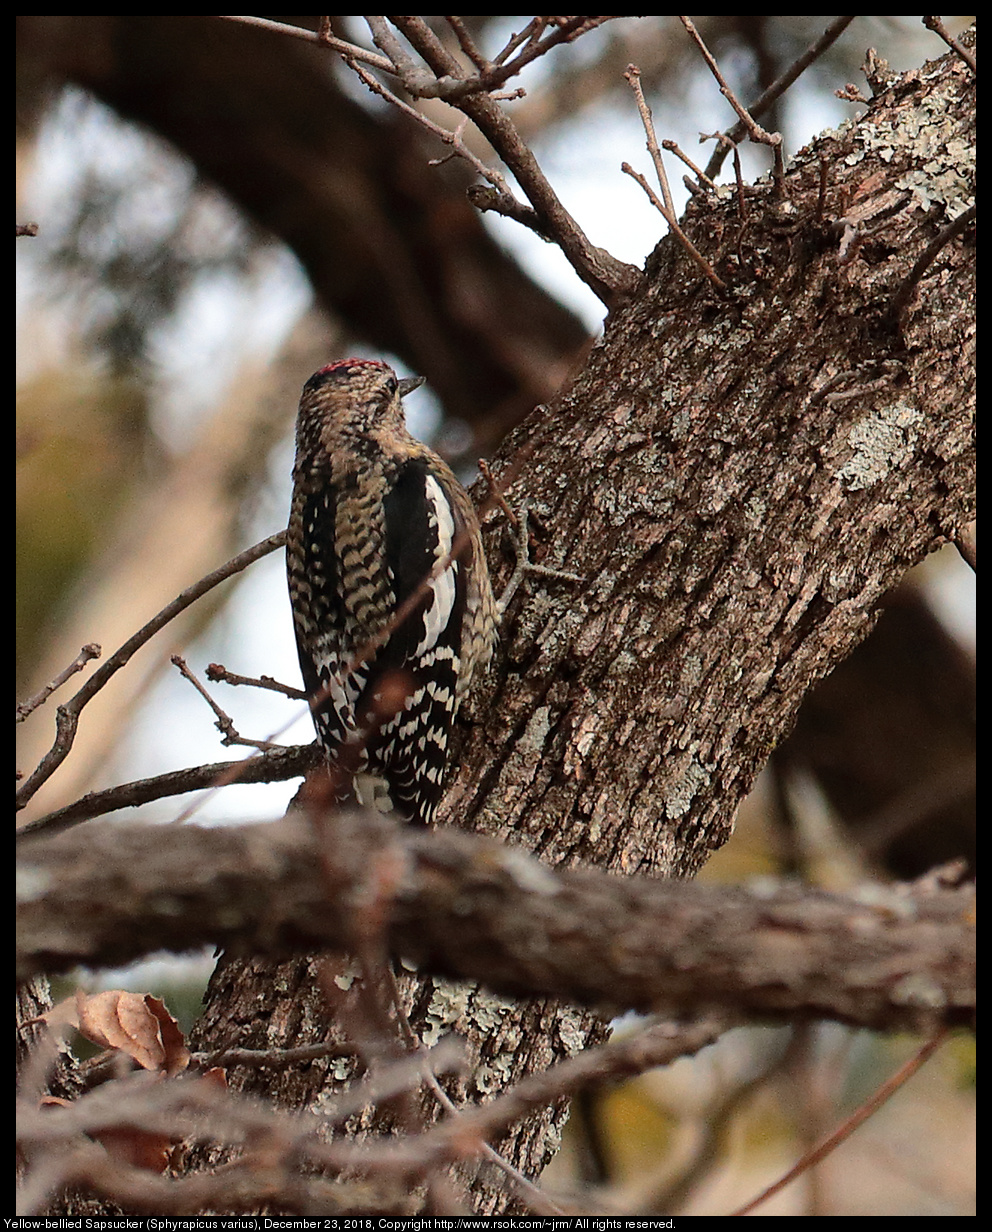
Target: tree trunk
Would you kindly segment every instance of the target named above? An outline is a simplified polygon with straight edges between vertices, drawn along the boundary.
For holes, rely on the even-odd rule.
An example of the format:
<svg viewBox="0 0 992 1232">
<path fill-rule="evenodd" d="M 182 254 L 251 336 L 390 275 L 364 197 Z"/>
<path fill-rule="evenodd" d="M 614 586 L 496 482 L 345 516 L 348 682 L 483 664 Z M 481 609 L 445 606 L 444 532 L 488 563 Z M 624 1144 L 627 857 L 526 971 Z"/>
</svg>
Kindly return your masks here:
<svg viewBox="0 0 992 1232">
<path fill-rule="evenodd" d="M 683 227 L 730 292 L 722 296 L 671 236 L 658 245 L 635 296 L 613 313 L 584 370 L 553 404 L 538 409 L 504 446 L 495 469 L 511 500 L 529 506 L 538 562 L 583 576 L 583 583 L 531 575 L 509 609 L 495 661 L 466 713 L 460 761 L 442 808 L 442 820 L 518 841 L 554 864 L 587 861 L 618 871 L 659 876 L 691 876 L 730 835 L 737 809 L 772 750 L 790 730 L 803 696 L 867 635 L 883 593 L 973 516 L 974 231 L 950 234 L 922 273 L 913 264 L 971 201 L 974 166 L 974 80 L 952 53 L 900 79 L 873 72 L 876 94 L 863 119 L 813 142 L 788 167 L 781 196 L 772 184 L 693 199 Z M 603 1033 L 603 1024 L 545 1004 L 509 1007 L 429 983 L 407 989 L 415 1029 L 425 1036 L 455 1027 L 486 1059 L 465 1095 L 473 1099 Z M 327 1011 L 312 968 L 227 962 L 214 979 L 196 1045 L 297 1043 L 325 1035 Z M 553 1153 L 563 1110 L 524 1123 L 500 1150 L 529 1176 Z M 333 1075 L 328 1064 L 282 1078 L 282 1096 L 294 1104 L 312 1103 Z M 510 573 L 505 522 L 492 512 L 486 519 L 487 549 L 497 583 Z M 505 1209 L 509 1192 L 502 1181 L 472 1199 L 478 1212 Z"/>
</svg>

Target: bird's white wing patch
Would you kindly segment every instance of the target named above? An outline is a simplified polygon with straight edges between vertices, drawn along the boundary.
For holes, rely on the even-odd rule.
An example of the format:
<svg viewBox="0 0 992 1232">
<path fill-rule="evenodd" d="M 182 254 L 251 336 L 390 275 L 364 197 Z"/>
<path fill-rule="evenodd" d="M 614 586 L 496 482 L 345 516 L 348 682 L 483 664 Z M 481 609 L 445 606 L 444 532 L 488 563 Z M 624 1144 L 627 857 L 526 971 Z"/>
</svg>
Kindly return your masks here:
<svg viewBox="0 0 992 1232">
<path fill-rule="evenodd" d="M 416 659 L 436 645 L 449 623 L 455 603 L 458 562 L 452 561 L 429 583 L 431 602 L 424 614 L 424 634 L 415 652 Z M 436 531 L 437 539 L 434 555 L 436 564 L 450 555 L 455 539 L 455 521 L 449 501 L 441 487 L 433 476 L 427 475 L 425 482 L 425 493 L 430 512 L 430 526 Z"/>
</svg>

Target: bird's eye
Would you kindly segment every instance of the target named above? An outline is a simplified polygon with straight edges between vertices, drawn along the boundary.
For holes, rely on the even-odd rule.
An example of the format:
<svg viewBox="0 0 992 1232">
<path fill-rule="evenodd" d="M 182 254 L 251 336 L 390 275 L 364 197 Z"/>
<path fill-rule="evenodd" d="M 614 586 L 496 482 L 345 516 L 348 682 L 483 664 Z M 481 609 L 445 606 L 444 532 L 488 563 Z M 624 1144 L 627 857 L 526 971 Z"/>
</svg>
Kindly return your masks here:
<svg viewBox="0 0 992 1232">
<path fill-rule="evenodd" d="M 397 379 L 393 376 L 389 376 L 385 382 L 385 388 L 387 393 L 391 396 L 396 393 L 398 386 Z"/>
</svg>

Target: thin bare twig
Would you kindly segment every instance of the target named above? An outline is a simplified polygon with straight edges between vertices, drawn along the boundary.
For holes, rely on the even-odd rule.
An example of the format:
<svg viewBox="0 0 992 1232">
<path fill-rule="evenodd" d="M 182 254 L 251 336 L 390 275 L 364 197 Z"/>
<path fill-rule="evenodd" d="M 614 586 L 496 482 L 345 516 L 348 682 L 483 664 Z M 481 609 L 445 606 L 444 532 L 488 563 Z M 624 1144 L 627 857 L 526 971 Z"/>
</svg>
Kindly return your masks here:
<svg viewBox="0 0 992 1232">
<path fill-rule="evenodd" d="M 519 201 L 510 192 L 502 193 L 497 189 L 479 184 L 468 187 L 467 196 L 471 204 L 481 212 L 492 211 L 517 222 L 532 231 L 546 241 L 555 242 L 555 237 L 552 226 L 546 219 L 542 219 L 535 210 Z"/>
<path fill-rule="evenodd" d="M 633 1034 L 585 1052 L 577 1067 L 565 1061 L 540 1074 L 535 1084 L 524 1079 L 523 1101 L 530 1099 L 532 1108 L 546 1106 L 571 1090 L 575 1091 L 638 1075 L 669 1062 L 685 1052 L 673 1054 L 672 1045 L 680 1033 L 669 1024 L 651 1023 Z M 478 1136 L 481 1153 L 507 1175 L 536 1213 L 562 1216 L 567 1213 L 494 1149 L 486 1139 L 496 1136 L 494 1129 L 484 1134 L 470 1129 L 466 1117 L 471 1116 L 473 1109 L 457 1106 L 440 1084 L 432 1068 L 425 1064 L 424 1079 L 435 1097 L 451 1118 L 444 1126 L 445 1131 L 460 1130 L 468 1140 Z M 411 1026 L 404 1010 L 398 984 L 391 968 L 387 970 L 394 1009 L 409 1052 L 429 1058 L 429 1054 Z M 715 1018 L 701 1023 L 706 1036 L 705 1043 L 709 1043 L 731 1024 L 728 1020 L 720 1024 Z M 698 1051 L 700 1045 L 693 1033 L 694 1024 L 684 1024 L 683 1046 L 689 1040 L 687 1052 Z M 521 1103 L 520 1083 L 506 1094 L 514 1097 L 517 1105 Z M 513 1120 L 525 1113 L 520 1110 Z M 527 1085 L 537 1088 L 528 1092 Z"/>
<path fill-rule="evenodd" d="M 473 168 L 493 185 L 501 195 L 513 198 L 503 175 L 478 159 L 463 141 L 461 135 L 463 124 L 452 132 L 437 124 L 422 112 L 406 103 L 376 79 L 373 75 L 352 59 L 346 57 L 346 63 L 371 91 L 403 112 L 446 144 L 452 147 L 453 151 L 470 163 Z"/>
<path fill-rule="evenodd" d="M 394 66 L 392 71 L 396 74 L 407 91 L 417 97 L 438 97 L 446 86 L 457 84 L 458 74 L 441 78 L 430 72 L 414 59 L 393 32 L 385 16 L 375 15 L 365 18 L 375 43 L 387 56 Z M 351 62 L 354 57 L 346 57 L 346 62 Z"/>
<path fill-rule="evenodd" d="M 518 588 L 528 574 L 558 579 L 583 584 L 589 580 L 584 576 L 531 562 L 529 553 L 530 549 L 529 510 L 524 505 L 520 512 L 512 521 L 515 531 L 516 560 L 513 572 L 497 602 L 497 609 L 501 616 L 504 615 Z"/>
<path fill-rule="evenodd" d="M 810 47 L 774 82 L 770 85 L 748 109 L 751 116 L 758 119 L 797 79 L 800 75 L 826 51 L 854 19 L 852 15 L 838 17 Z M 712 156 L 706 168 L 706 174 L 714 178 L 721 168 L 727 152 L 726 148 L 718 147 Z M 747 131 L 743 123 L 739 122 L 734 128 L 730 129 L 726 135 L 733 141 L 738 142 Z"/>
<path fill-rule="evenodd" d="M 711 134 L 700 134 L 700 141 L 711 139 L 728 149 L 732 150 L 737 191 L 737 213 L 743 222 L 747 218 L 746 189 L 744 182 L 738 144 L 722 132 L 715 132 Z"/>
<path fill-rule="evenodd" d="M 347 58 L 361 61 L 381 71 L 395 75 L 396 69 L 390 60 L 357 45 L 339 39 L 329 34 L 323 29 L 316 31 L 262 17 L 252 16 L 220 16 L 219 20 L 226 20 L 329 47 Z"/>
<path fill-rule="evenodd" d="M 31 697 L 17 704 L 15 711 L 15 723 L 23 722 L 31 713 L 45 702 L 49 696 L 70 678 L 84 667 L 87 662 L 99 658 L 102 652 L 101 647 L 95 643 L 88 643 L 81 650 L 76 659 L 54 677 L 52 681 Z"/>
<path fill-rule="evenodd" d="M 582 280 L 610 307 L 633 291 L 641 276 L 640 271 L 603 250 L 593 246 L 556 195 L 534 155 L 498 103 L 486 93 L 475 92 L 458 97 L 444 96 L 473 121 L 512 172 L 538 217 Z M 393 22 L 440 80 L 459 79 L 460 64 L 448 51 L 423 19 L 415 16 L 396 16 Z M 562 37 L 579 32 L 564 27 L 556 33 Z"/>
<path fill-rule="evenodd" d="M 640 69 L 635 65 L 629 64 L 624 74 L 633 92 L 646 137 L 647 147 L 654 163 L 662 195 L 661 201 L 651 188 L 644 176 L 633 170 L 627 162 L 621 163 L 621 170 L 636 180 L 665 219 L 675 236 L 708 279 L 722 294 L 726 294 L 729 289 L 710 264 L 685 234 L 677 219 L 667 176 L 655 133 L 652 115 L 646 102 L 640 82 Z"/>
<path fill-rule="evenodd" d="M 646 101 L 640 81 L 640 70 L 635 64 L 628 64 L 623 76 L 633 91 L 636 103 L 645 133 L 647 148 L 652 158 L 665 206 L 670 217 L 675 217 L 675 209 L 664 164 L 658 144 L 651 111 Z"/>
<path fill-rule="evenodd" d="M 977 63 L 973 54 L 948 32 L 939 16 L 930 15 L 922 18 L 924 26 L 938 35 L 961 59 L 970 69 L 973 74 L 977 74 Z"/>
<path fill-rule="evenodd" d="M 664 139 L 661 143 L 662 148 L 674 154 L 687 166 L 691 169 L 700 185 L 710 191 L 716 192 L 716 184 L 684 152 L 674 140 Z"/>
<path fill-rule="evenodd" d="M 697 46 L 704 60 L 720 87 L 720 91 L 732 106 L 752 141 L 769 146 L 773 150 L 774 160 L 773 177 L 777 192 L 782 193 L 784 189 L 784 163 L 782 151 L 782 137 L 780 133 L 771 133 L 761 127 L 740 102 L 723 76 L 715 59 L 709 51 L 693 23 L 687 16 L 679 15 L 679 19 Z"/>
<path fill-rule="evenodd" d="M 492 186 L 474 185 L 468 189 L 469 200 L 481 211 L 490 210 L 511 218 L 549 240 L 554 238 L 548 226 L 533 209 L 520 202 L 513 194 L 501 173 L 482 162 L 463 141 L 462 136 L 467 117 L 452 131 L 439 126 L 425 114 L 402 100 L 356 62 L 346 58 L 346 63 L 372 92 L 403 112 L 451 148 L 452 153 L 466 160 Z M 431 165 L 439 165 L 447 159 L 431 160 Z"/>
<path fill-rule="evenodd" d="M 946 1040 L 950 1033 L 948 1028 L 939 1031 L 928 1041 L 889 1079 L 878 1088 L 870 1098 L 825 1139 L 801 1158 L 785 1175 L 742 1207 L 731 1213 L 736 1216 L 745 1216 L 784 1188 L 800 1175 L 820 1162 L 844 1141 L 900 1089 L 930 1058 Z"/>
<path fill-rule="evenodd" d="M 851 370 L 843 370 L 835 374 L 811 392 L 803 405 L 804 412 L 821 402 L 830 405 L 838 405 L 877 390 L 891 388 L 895 375 L 903 369 L 899 361 L 890 359 L 881 361 L 868 361 Z"/>
<path fill-rule="evenodd" d="M 527 1075 L 514 1086 L 485 1105 L 463 1110 L 458 1122 L 449 1122 L 426 1135 L 425 1144 L 474 1133 L 489 1140 L 497 1136 L 513 1123 L 533 1110 L 578 1090 L 635 1076 L 701 1050 L 718 1038 L 733 1024 L 730 1018 L 714 1015 L 682 1023 L 654 1022 L 632 1036 L 613 1040 L 564 1060 L 545 1071 Z"/>
<path fill-rule="evenodd" d="M 272 742 L 252 740 L 240 735 L 231 717 L 217 703 L 189 667 L 184 657 L 174 653 L 169 659 L 184 678 L 189 681 L 206 702 L 215 715 L 215 725 L 223 736 L 222 743 L 226 746 L 241 745 L 264 751 L 284 747 Z"/>
<path fill-rule="evenodd" d="M 386 17 L 365 16 L 377 46 L 391 58 L 405 87 L 418 97 L 438 97 L 454 105 L 469 95 L 491 94 L 530 63 L 559 45 L 569 42 L 619 15 L 595 16 L 580 16 L 550 19 L 556 29 L 542 37 L 550 20 L 537 18 L 528 25 L 526 39 L 515 35 L 493 62 L 487 61 L 476 48 L 457 18 L 445 17 L 455 31 L 461 46 L 476 67 L 476 73 L 466 74 L 460 64 L 444 50 L 449 62 L 441 71 L 433 64 L 433 75 L 412 59 L 388 29 Z M 443 44 L 421 18 L 389 18 L 406 36 L 423 57 L 424 53 L 403 23 L 411 21 L 419 22 L 418 33 L 428 32 L 442 50 Z M 510 59 L 511 53 L 521 46 L 522 50 Z"/>
<path fill-rule="evenodd" d="M 214 713 L 216 720 L 215 724 L 224 738 L 221 743 L 228 745 L 235 743 L 242 743 L 234 726 L 233 720 L 214 701 L 208 692 L 188 666 L 185 658 L 177 653 L 170 655 L 170 661 L 179 671 L 182 676 L 190 682 Z"/>
<path fill-rule="evenodd" d="M 624 161 L 620 167 L 624 173 L 629 175 L 639 183 L 652 203 L 660 212 L 688 254 L 715 288 L 722 294 L 729 294 L 729 287 L 716 273 L 708 262 L 682 230 L 674 216 L 668 213 L 664 204 L 654 192 L 644 176 L 637 172 Z"/>
<path fill-rule="evenodd" d="M 611 20 L 615 20 L 621 15 L 608 15 L 591 17 L 575 17 L 551 20 L 560 22 L 554 32 L 542 40 L 539 29 L 537 38 L 528 40 L 523 50 L 513 59 L 503 63 L 498 56 L 494 64 L 500 66 L 489 69 L 482 77 L 483 88 L 490 92 L 521 71 L 524 67 L 556 46 L 570 41 Z"/>
<path fill-rule="evenodd" d="M 461 17 L 446 14 L 445 19 L 455 34 L 462 50 L 475 66 L 482 76 L 494 66 L 481 52 L 475 43 Z"/>
<path fill-rule="evenodd" d="M 479 459 L 478 466 L 480 472 L 488 487 L 491 499 L 499 506 L 513 527 L 519 526 L 519 519 L 508 502 L 501 488 L 493 475 L 487 462 L 483 459 Z"/>
<path fill-rule="evenodd" d="M 146 642 L 188 607 L 219 584 L 264 556 L 285 545 L 287 532 L 281 531 L 239 554 L 185 590 L 142 627 L 102 664 L 69 702 L 58 707 L 56 739 L 51 748 L 15 795 L 16 809 L 24 808 L 37 791 L 51 776 L 68 755 L 74 741 L 80 715 L 85 706 Z"/>
<path fill-rule="evenodd" d="M 536 16 L 517 34 L 511 35 L 505 46 L 500 50 L 494 58 L 493 63 L 499 65 L 503 64 L 516 49 L 525 43 L 532 43 L 538 40 L 542 31 L 547 27 L 548 17 Z"/>
<path fill-rule="evenodd" d="M 481 1153 L 510 1178 L 535 1212 L 540 1214 L 563 1215 L 567 1213 L 549 1200 L 545 1194 L 487 1142 L 483 1141 L 480 1145 Z M 385 973 L 391 995 L 393 1008 L 408 1050 L 411 1054 L 423 1056 L 426 1061 L 429 1055 L 423 1043 L 413 1030 L 404 1008 L 397 980 L 391 966 L 386 965 Z M 440 1084 L 430 1064 L 425 1064 L 423 1074 L 425 1082 L 437 1101 L 453 1119 L 457 1120 L 463 1113 Z"/>
<path fill-rule="evenodd" d="M 55 835 L 83 822 L 112 812 L 211 787 L 229 779 L 244 784 L 279 782 L 303 776 L 319 764 L 324 755 L 316 744 L 277 748 L 262 755 L 238 760 L 204 765 L 170 772 L 87 794 L 69 804 L 18 827 L 15 838 L 19 841 L 40 833 Z"/>
<path fill-rule="evenodd" d="M 260 1049 L 238 1048 L 220 1048 L 210 1052 L 192 1053 L 191 1060 L 204 1069 L 220 1066 L 228 1067 L 237 1066 L 256 1068 L 279 1068 L 317 1059 L 355 1057 L 355 1049 L 351 1045 L 326 1042 L 291 1047 Z"/>
<path fill-rule="evenodd" d="M 285 684 L 265 674 L 257 678 L 244 676 L 231 672 L 221 664 L 209 663 L 204 671 L 207 679 L 213 683 L 221 682 L 236 686 L 243 685 L 276 692 L 293 700 L 307 700 L 307 695 L 305 691 Z"/>
</svg>

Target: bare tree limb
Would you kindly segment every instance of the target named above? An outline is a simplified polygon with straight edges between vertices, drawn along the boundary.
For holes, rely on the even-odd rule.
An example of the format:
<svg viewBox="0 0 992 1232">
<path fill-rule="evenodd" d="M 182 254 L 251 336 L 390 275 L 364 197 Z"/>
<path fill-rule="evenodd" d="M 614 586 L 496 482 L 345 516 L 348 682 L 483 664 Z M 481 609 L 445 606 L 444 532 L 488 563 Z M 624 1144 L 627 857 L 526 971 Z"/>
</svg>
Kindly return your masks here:
<svg viewBox="0 0 992 1232">
<path fill-rule="evenodd" d="M 204 700 L 215 716 L 215 725 L 221 733 L 223 738 L 221 742 L 224 746 L 241 745 L 251 747 L 259 751 L 271 751 L 285 747 L 276 742 L 252 739 L 244 736 L 238 731 L 231 716 L 219 705 L 189 666 L 184 657 L 174 653 L 170 658 L 171 662 Z"/>
<path fill-rule="evenodd" d="M 214 683 L 222 682 L 234 686 L 249 686 L 278 693 L 290 699 L 304 701 L 308 699 L 305 691 L 283 683 L 270 676 L 249 677 L 232 672 L 219 663 L 209 663 L 205 671 L 207 679 Z"/>
<path fill-rule="evenodd" d="M 15 722 L 22 722 L 36 709 L 40 706 L 73 675 L 82 670 L 86 663 L 99 657 L 102 652 L 101 647 L 95 643 L 87 643 L 81 650 L 78 656 L 65 668 L 56 674 L 52 681 L 31 697 L 16 705 Z"/>
<path fill-rule="evenodd" d="M 854 19 L 852 15 L 838 17 L 811 46 L 753 102 L 747 110 L 754 119 L 759 118 L 798 78 L 807 68 L 823 55 Z M 717 175 L 730 148 L 719 144 L 711 157 L 706 169 L 706 175 L 713 178 Z M 747 130 L 742 120 L 725 134 L 733 143 L 739 142 Z"/>
<path fill-rule="evenodd" d="M 147 641 L 184 610 L 223 581 L 246 568 L 259 559 L 285 545 L 286 531 L 280 531 L 236 556 L 185 590 L 133 635 L 97 669 L 78 692 L 65 704 L 58 707 L 56 741 L 16 794 L 16 809 L 23 808 L 66 758 L 71 750 L 81 713 L 86 705 Z"/>
<path fill-rule="evenodd" d="M 662 195 L 662 201 L 658 199 L 643 175 L 633 170 L 627 162 L 621 163 L 621 170 L 639 183 L 652 203 L 664 217 L 674 235 L 714 287 L 722 294 L 727 294 L 729 288 L 686 235 L 678 221 L 663 160 L 658 144 L 651 113 L 644 96 L 640 83 L 640 70 L 631 63 L 624 74 L 633 91 L 646 136 L 648 150 L 652 158 Z M 740 200 L 743 201 L 743 194 L 739 192 Z"/>
<path fill-rule="evenodd" d="M 741 104 L 723 76 L 715 59 L 709 51 L 691 20 L 686 16 L 680 14 L 680 21 L 696 44 L 705 62 L 719 85 L 721 94 L 727 99 L 739 117 L 740 122 L 753 142 L 770 146 L 774 156 L 774 179 L 777 189 L 781 193 L 784 177 L 784 161 L 782 151 L 782 137 L 780 133 L 770 133 L 759 125 L 745 107 Z"/>
<path fill-rule="evenodd" d="M 385 920 L 389 950 L 436 974 L 476 980 L 509 995 L 551 995 L 589 1006 L 667 1013 L 699 1012 L 710 1007 L 770 1020 L 813 1015 L 880 1029 L 930 1029 L 970 1021 L 975 999 L 970 889 L 905 891 L 874 887 L 846 898 L 785 887 L 752 892 L 579 870 L 553 871 L 516 848 L 455 831 L 416 833 L 357 813 L 321 819 L 328 838 L 317 844 L 305 819 L 236 828 L 94 825 L 51 841 L 21 844 L 18 971 L 21 978 L 86 965 L 115 965 L 160 948 L 182 951 L 212 942 L 261 954 L 356 948 L 355 922 L 370 911 Z M 382 895 L 372 873 L 387 850 L 399 877 L 391 894 L 370 908 L 369 895 Z"/>
<path fill-rule="evenodd" d="M 314 743 L 306 746 L 294 746 L 240 759 L 187 768 L 89 793 L 67 805 L 26 823 L 15 832 L 18 841 L 42 834 L 49 836 L 61 833 L 81 823 L 121 809 L 133 807 L 189 792 L 208 789 L 222 782 L 236 781 L 240 784 L 279 782 L 302 776 L 319 764 L 323 756 L 318 746 Z"/>
<path fill-rule="evenodd" d="M 511 170 L 543 224 L 547 226 L 576 272 L 608 306 L 632 292 L 640 278 L 640 271 L 592 245 L 554 192 L 533 154 L 497 102 L 486 93 L 467 93 L 462 97 L 453 97 L 450 91 L 444 97 L 472 120 Z M 421 17 L 399 16 L 391 19 L 433 72 L 441 84 L 464 80 L 460 66 Z M 423 95 L 419 72 L 404 85 Z"/>
<path fill-rule="evenodd" d="M 219 20 L 235 22 L 255 27 L 270 32 L 326 46 L 349 59 L 359 60 L 381 71 L 394 75 L 396 70 L 390 59 L 371 52 L 359 45 L 338 39 L 323 30 L 315 31 L 303 27 L 254 16 L 220 16 Z"/>
</svg>

